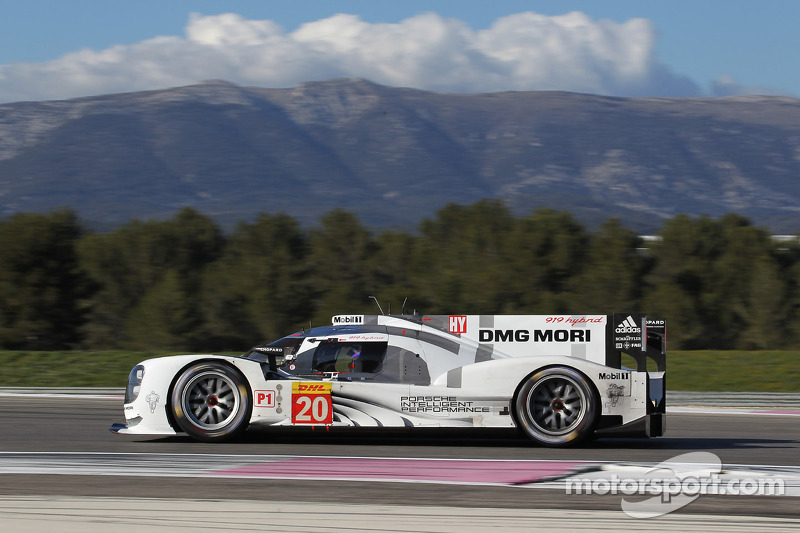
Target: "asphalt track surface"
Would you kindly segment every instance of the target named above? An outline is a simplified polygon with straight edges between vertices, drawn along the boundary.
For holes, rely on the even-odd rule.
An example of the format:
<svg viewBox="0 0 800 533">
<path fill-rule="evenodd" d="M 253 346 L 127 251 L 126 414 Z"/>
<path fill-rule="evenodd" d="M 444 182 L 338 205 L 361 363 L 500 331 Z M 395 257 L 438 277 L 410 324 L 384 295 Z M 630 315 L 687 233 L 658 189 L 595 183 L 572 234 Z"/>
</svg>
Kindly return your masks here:
<svg viewBox="0 0 800 533">
<path fill-rule="evenodd" d="M 666 436 L 655 439 L 600 439 L 580 448 L 554 449 L 539 447 L 510 431 L 396 430 L 368 431 L 337 427 L 329 431 L 293 428 L 248 431 L 239 442 L 216 444 L 199 443 L 182 436 L 163 438 L 130 438 L 109 433 L 109 424 L 123 420 L 121 399 L 42 398 L 30 397 L 0 397 L 0 453 L 82 453 L 123 454 L 140 457 L 181 455 L 185 461 L 203 462 L 214 456 L 302 456 L 334 458 L 407 458 L 489 460 L 593 461 L 658 463 L 688 452 L 703 451 L 717 454 L 725 465 L 767 465 L 800 468 L 800 420 L 797 416 L 670 413 Z M 22 498 L 31 495 L 59 497 L 170 498 L 189 500 L 264 501 L 266 506 L 287 502 L 313 502 L 332 504 L 440 506 L 470 508 L 620 511 L 620 495 L 566 495 L 563 491 L 502 486 L 295 479 L 203 478 L 93 475 L 25 474 L 0 474 L 0 496 Z M 800 499 L 793 497 L 703 495 L 680 511 L 684 514 L 800 518 Z"/>
</svg>

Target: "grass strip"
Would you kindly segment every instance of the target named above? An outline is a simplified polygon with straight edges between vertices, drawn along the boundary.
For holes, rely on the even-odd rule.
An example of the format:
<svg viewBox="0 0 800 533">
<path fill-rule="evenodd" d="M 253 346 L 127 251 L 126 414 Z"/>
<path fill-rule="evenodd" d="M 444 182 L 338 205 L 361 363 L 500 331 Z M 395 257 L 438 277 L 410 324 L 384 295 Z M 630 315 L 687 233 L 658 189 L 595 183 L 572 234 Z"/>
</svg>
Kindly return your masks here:
<svg viewBox="0 0 800 533">
<path fill-rule="evenodd" d="M 704 350 L 700 351 L 681 351 L 667 352 L 667 388 L 673 390 L 698 391 L 765 392 L 791 392 L 800 393 L 800 352 L 792 351 L 737 351 Z"/>
<path fill-rule="evenodd" d="M 7 387 L 125 387 L 130 370 L 134 365 L 146 359 L 168 355 L 168 353 L 115 350 L 113 351 L 49 351 L 45 352 L 25 351 L 0 351 L 0 386 Z"/>
</svg>

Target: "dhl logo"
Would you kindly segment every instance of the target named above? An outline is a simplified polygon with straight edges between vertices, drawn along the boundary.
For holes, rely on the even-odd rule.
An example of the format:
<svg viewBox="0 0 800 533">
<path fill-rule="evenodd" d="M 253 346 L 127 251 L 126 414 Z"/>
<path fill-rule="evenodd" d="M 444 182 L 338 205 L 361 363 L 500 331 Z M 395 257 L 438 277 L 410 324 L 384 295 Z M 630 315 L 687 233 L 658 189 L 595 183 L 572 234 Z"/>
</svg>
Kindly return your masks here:
<svg viewBox="0 0 800 533">
<path fill-rule="evenodd" d="M 330 394 L 332 387 L 332 383 L 314 383 L 292 382 L 292 393 L 319 394 Z"/>
</svg>

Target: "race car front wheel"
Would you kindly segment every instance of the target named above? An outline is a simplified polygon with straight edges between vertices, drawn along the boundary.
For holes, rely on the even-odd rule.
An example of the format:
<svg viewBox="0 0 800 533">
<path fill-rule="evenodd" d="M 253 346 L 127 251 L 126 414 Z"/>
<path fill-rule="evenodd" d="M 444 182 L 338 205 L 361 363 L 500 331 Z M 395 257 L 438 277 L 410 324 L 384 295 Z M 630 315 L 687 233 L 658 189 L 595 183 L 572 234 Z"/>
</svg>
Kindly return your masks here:
<svg viewBox="0 0 800 533">
<path fill-rule="evenodd" d="M 203 362 L 194 365 L 183 371 L 175 383 L 171 397 L 171 408 L 175 421 L 181 429 L 193 438 L 204 441 L 218 441 L 231 439 L 246 430 L 252 409 L 251 397 L 245 379 L 239 371 L 227 364 L 215 362 Z"/>
<path fill-rule="evenodd" d="M 536 372 L 524 381 L 515 399 L 516 418 L 521 429 L 531 438 L 546 446 L 559 447 L 574 445 L 591 436 L 597 416 L 597 403 L 591 386 L 586 378 L 576 370 L 566 367 L 551 367 Z"/>
</svg>

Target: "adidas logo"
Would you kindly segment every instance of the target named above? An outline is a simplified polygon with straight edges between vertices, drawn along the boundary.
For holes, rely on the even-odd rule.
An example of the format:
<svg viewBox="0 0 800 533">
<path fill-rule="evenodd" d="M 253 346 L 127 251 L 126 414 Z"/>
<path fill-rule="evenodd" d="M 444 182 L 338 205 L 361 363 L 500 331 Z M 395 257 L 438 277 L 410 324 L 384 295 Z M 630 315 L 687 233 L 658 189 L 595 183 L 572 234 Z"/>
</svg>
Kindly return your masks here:
<svg viewBox="0 0 800 533">
<path fill-rule="evenodd" d="M 637 325 L 631 315 L 618 325 L 616 329 L 616 333 L 632 333 L 641 334 L 641 328 Z"/>
</svg>

